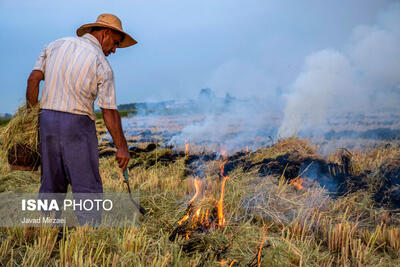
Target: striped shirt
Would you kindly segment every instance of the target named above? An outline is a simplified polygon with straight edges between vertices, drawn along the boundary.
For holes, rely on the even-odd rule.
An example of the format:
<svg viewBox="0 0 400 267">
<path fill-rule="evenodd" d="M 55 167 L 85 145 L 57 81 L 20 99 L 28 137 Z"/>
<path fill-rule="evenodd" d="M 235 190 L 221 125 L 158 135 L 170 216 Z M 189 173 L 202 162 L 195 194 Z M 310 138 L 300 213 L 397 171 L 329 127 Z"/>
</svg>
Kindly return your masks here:
<svg viewBox="0 0 400 267">
<path fill-rule="evenodd" d="M 94 103 L 98 95 L 98 100 L 97 105 L 102 108 L 109 109 L 116 109 L 115 90 L 113 71 L 103 52 L 100 44 L 95 37 L 88 33 L 80 37 L 69 37 L 60 39 L 53 42 L 46 46 L 39 57 L 33 69 L 42 71 L 44 74 L 44 85 L 42 91 L 40 102 L 41 109 L 47 109 L 66 112 L 76 114 L 88 115 L 92 120 L 95 120 L 94 107 Z"/>
</svg>

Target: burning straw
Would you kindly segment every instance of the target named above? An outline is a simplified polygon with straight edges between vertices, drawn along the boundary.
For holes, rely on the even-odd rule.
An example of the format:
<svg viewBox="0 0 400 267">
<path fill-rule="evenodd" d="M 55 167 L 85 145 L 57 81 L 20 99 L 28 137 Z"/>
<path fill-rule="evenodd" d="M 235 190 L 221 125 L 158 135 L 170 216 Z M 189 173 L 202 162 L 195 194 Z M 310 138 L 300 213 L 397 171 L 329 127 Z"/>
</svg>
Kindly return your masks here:
<svg viewBox="0 0 400 267">
<path fill-rule="evenodd" d="M 220 182 L 220 196 L 218 200 L 211 196 L 200 198 L 199 197 L 204 186 L 202 181 L 198 178 L 194 179 L 195 194 L 188 203 L 185 214 L 177 223 L 177 225 L 171 234 L 168 240 L 173 241 L 178 235 L 183 236 L 187 239 L 191 238 L 195 233 L 206 233 L 213 230 L 224 228 L 226 222 L 223 209 L 224 209 L 224 198 L 226 181 L 230 179 L 230 177 L 224 175 L 224 167 L 228 160 L 223 152 L 222 154 L 225 158 L 223 162 L 220 166 L 220 170 L 219 175 L 222 180 Z M 210 184 L 206 185 L 210 187 Z"/>
</svg>

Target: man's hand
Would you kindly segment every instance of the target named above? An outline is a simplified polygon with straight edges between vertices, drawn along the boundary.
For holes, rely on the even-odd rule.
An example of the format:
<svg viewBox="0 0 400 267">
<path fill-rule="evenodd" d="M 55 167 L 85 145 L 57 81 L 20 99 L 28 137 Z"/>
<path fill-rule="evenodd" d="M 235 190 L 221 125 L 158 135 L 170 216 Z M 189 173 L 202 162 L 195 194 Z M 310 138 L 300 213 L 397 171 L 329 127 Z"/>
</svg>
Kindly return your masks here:
<svg viewBox="0 0 400 267">
<path fill-rule="evenodd" d="M 116 154 L 116 159 L 118 163 L 120 168 L 124 171 L 127 166 L 130 158 L 130 155 L 127 147 L 125 148 L 118 148 Z"/>
<path fill-rule="evenodd" d="M 107 128 L 111 135 L 117 149 L 116 158 L 120 168 L 124 171 L 127 166 L 130 158 L 126 140 L 122 130 L 121 119 L 117 109 L 102 109 L 103 118 Z"/>
<path fill-rule="evenodd" d="M 39 86 L 41 80 L 44 80 L 44 75 L 42 71 L 37 70 L 33 70 L 30 75 L 27 82 L 26 99 L 27 104 L 29 108 L 34 106 L 38 102 Z"/>
</svg>

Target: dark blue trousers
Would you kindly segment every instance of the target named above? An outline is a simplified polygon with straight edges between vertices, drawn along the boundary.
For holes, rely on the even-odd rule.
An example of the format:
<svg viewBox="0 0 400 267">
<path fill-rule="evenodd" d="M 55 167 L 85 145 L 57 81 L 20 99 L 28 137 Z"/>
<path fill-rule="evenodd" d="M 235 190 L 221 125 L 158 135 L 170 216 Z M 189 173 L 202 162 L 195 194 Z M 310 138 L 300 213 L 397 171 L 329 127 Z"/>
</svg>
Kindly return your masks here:
<svg viewBox="0 0 400 267">
<path fill-rule="evenodd" d="M 72 193 L 103 193 L 102 183 L 99 172 L 98 145 L 95 124 L 88 116 L 50 110 L 42 109 L 40 113 L 39 122 L 39 132 L 41 161 L 41 182 L 40 193 L 63 193 L 67 192 L 68 184 L 71 184 Z"/>
<path fill-rule="evenodd" d="M 39 116 L 39 146 L 41 157 L 41 185 L 39 191 L 39 195 L 47 193 L 67 193 L 68 184 L 70 184 L 74 197 L 81 195 L 76 193 L 103 193 L 102 183 L 99 171 L 98 142 L 96 132 L 95 123 L 87 115 L 80 115 L 57 111 L 42 109 Z M 87 223 L 94 220 L 101 220 L 101 213 L 94 213 L 85 214 L 81 212 L 75 212 L 81 224 Z M 97 198 L 99 194 L 87 194 Z"/>
</svg>

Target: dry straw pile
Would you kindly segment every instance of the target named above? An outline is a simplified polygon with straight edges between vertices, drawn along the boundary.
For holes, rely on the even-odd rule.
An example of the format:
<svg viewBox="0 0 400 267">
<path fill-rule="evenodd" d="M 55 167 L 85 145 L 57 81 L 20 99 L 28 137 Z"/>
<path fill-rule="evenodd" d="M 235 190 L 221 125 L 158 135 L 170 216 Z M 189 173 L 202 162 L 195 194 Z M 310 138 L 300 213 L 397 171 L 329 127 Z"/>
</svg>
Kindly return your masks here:
<svg viewBox="0 0 400 267">
<path fill-rule="evenodd" d="M 38 154 L 38 126 L 39 108 L 39 104 L 29 109 L 26 104 L 24 104 L 18 108 L 17 112 L 6 126 L 2 129 L 0 133 L 1 147 L 1 158 L 5 160 L 9 151 L 17 151 L 17 146 L 21 146 L 29 150 Z"/>
</svg>

